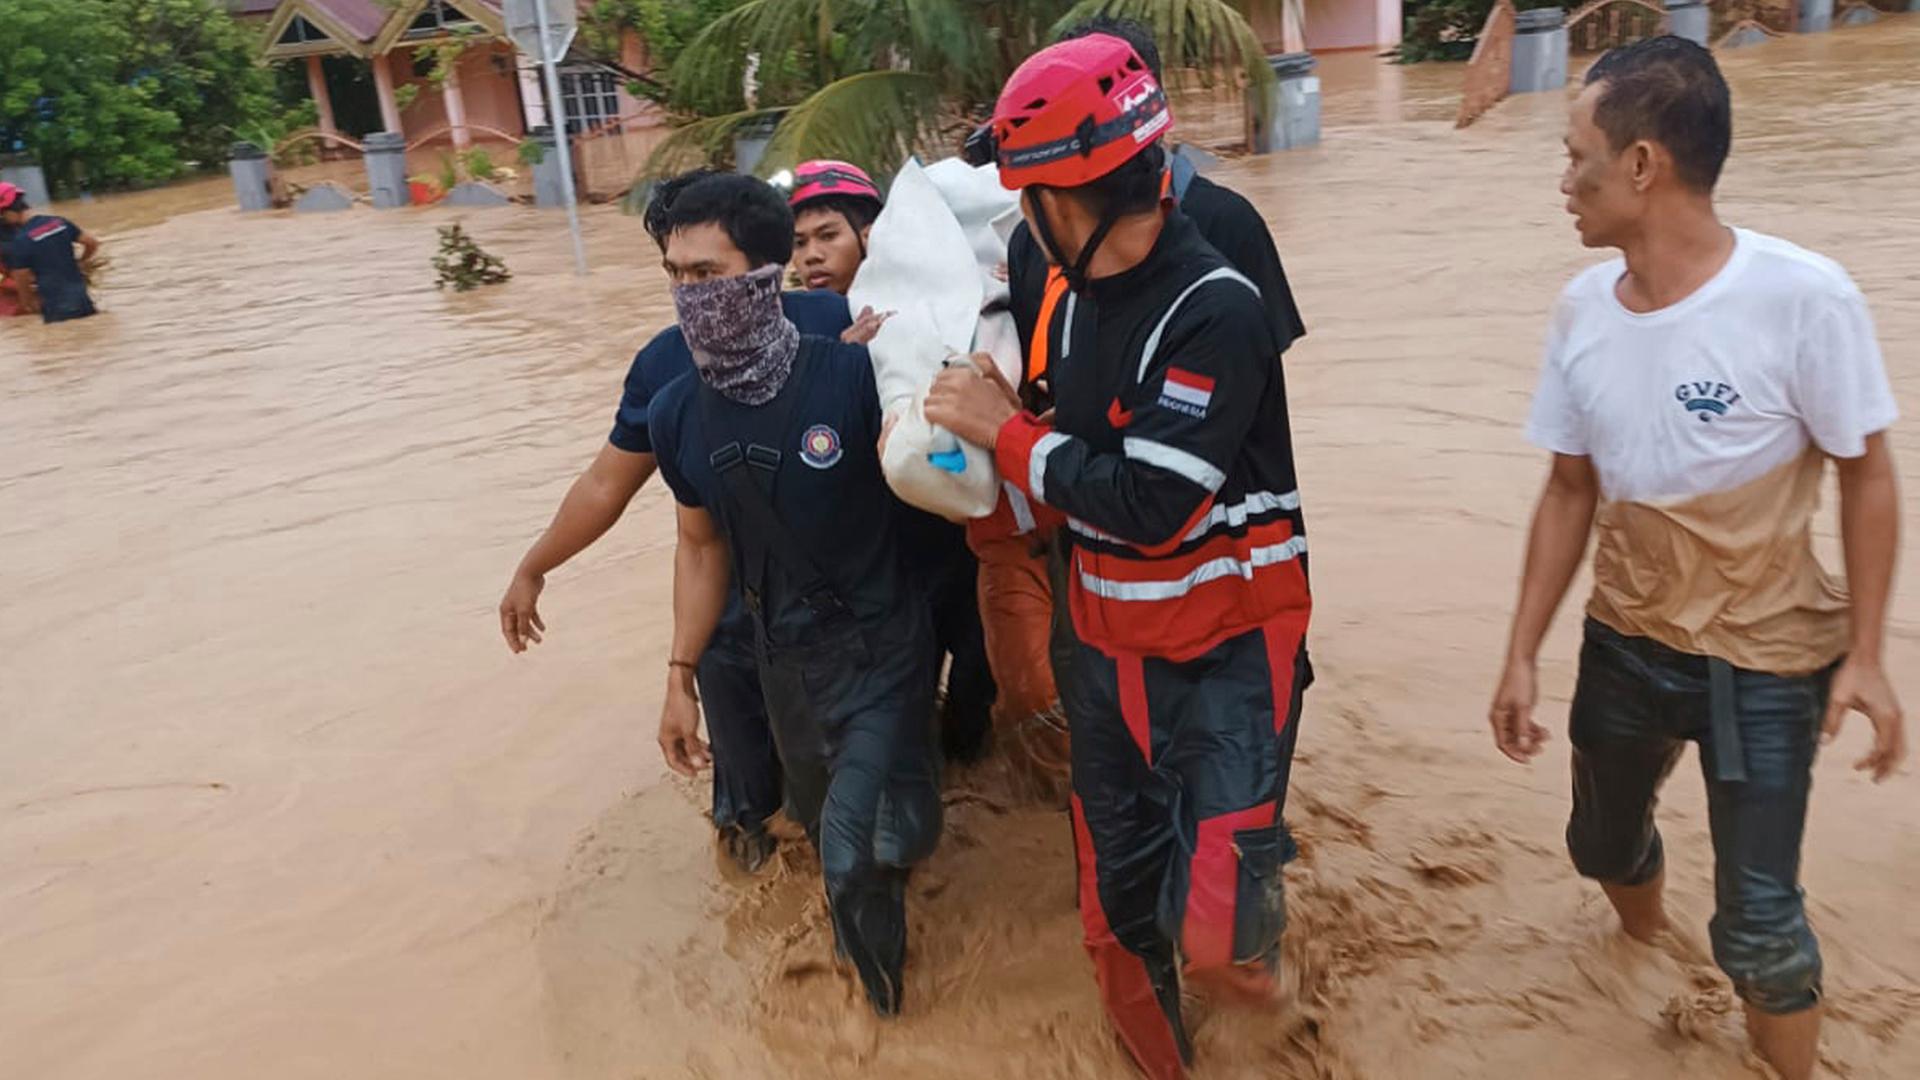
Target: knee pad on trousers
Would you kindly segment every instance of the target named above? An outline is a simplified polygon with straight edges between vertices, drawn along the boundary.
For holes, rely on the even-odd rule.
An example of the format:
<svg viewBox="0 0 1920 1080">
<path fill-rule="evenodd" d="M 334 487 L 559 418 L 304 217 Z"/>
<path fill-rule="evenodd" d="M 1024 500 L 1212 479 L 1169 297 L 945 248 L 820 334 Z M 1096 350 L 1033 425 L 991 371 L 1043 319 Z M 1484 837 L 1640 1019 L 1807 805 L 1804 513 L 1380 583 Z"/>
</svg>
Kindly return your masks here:
<svg viewBox="0 0 1920 1080">
<path fill-rule="evenodd" d="M 1784 1014 L 1804 1010 L 1816 1004 L 1821 994 L 1822 962 L 1817 941 L 1806 921 L 1798 894 L 1745 911 L 1716 914 L 1709 929 L 1716 963 L 1730 979 L 1739 998 L 1765 1014 Z"/>
<path fill-rule="evenodd" d="M 1644 884 L 1654 879 L 1664 867 L 1663 841 L 1658 831 L 1654 830 L 1643 846 L 1636 836 L 1604 835 L 1577 820 L 1569 824 L 1566 834 L 1567 847 L 1576 870 L 1583 877 L 1604 883 L 1631 886 Z"/>
</svg>

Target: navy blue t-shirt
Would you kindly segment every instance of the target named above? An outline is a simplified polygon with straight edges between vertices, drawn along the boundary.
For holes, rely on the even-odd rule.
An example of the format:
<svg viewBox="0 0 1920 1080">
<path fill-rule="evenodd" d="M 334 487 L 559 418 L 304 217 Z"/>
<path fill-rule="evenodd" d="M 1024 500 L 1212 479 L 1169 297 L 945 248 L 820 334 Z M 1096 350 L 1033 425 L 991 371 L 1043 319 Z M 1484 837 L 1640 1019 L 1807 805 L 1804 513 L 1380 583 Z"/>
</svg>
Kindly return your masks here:
<svg viewBox="0 0 1920 1080">
<path fill-rule="evenodd" d="M 635 453 L 649 453 L 653 450 L 648 428 L 648 411 L 652 397 L 675 379 L 693 370 L 692 357 L 678 324 L 661 331 L 636 354 L 629 371 L 609 441 L 619 449 Z M 837 339 L 852 322 L 846 298 L 827 289 L 783 292 L 781 299 L 785 314 L 803 334 Z"/>
<path fill-rule="evenodd" d="M 677 324 L 661 331 L 636 354 L 627 375 L 609 442 L 616 448 L 633 453 L 653 453 L 648 416 L 652 398 L 669 384 L 693 371 L 692 355 Z M 827 290 L 783 292 L 781 299 L 784 312 L 802 333 L 837 339 L 852 322 L 845 297 Z M 737 588 L 730 590 L 727 605 L 712 645 L 750 657 L 755 643 L 752 621 Z"/>
<path fill-rule="evenodd" d="M 75 251 L 75 245 L 83 234 L 80 228 L 62 216 L 37 215 L 28 219 L 13 235 L 4 252 L 4 261 L 11 270 L 27 270 L 33 272 L 44 322 L 55 322 L 92 315 L 94 310 Z"/>
<path fill-rule="evenodd" d="M 773 507 L 796 546 L 807 555 L 861 624 L 873 626 L 897 613 L 902 603 L 924 601 L 909 587 L 901 561 L 895 500 L 882 475 L 877 449 L 882 416 L 868 350 L 822 337 L 804 336 L 793 375 L 772 402 L 748 407 L 711 392 L 693 374 L 675 381 L 654 396 L 649 424 L 661 472 L 680 503 L 709 510 L 733 551 L 735 581 L 745 583 L 749 571 L 733 538 L 740 528 L 710 460 L 713 451 L 730 443 L 763 446 L 781 453 L 770 493 Z M 772 560 L 763 589 L 769 646 L 777 648 L 809 645 L 818 639 L 819 620 L 803 601 L 781 562 Z"/>
</svg>

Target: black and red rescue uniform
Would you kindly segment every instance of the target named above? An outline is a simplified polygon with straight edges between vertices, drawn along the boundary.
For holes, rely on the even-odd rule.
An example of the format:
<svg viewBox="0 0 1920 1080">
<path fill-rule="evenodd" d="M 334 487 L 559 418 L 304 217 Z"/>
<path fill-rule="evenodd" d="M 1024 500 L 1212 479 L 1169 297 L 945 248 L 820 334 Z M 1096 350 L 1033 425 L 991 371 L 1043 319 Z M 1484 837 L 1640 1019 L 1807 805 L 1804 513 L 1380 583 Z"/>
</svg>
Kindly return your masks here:
<svg viewBox="0 0 1920 1080">
<path fill-rule="evenodd" d="M 1278 354 L 1307 332 L 1270 230 L 1256 208 L 1243 196 L 1198 174 L 1178 149 L 1170 156 L 1164 193 L 1193 224 L 1201 236 L 1260 291 Z M 1038 413 L 1052 404 L 1046 388 L 1052 342 L 1068 286 L 1061 269 L 1050 264 L 1023 220 L 1011 232 L 1008 249 L 1009 307 L 1026 354 L 1021 391 L 1026 403 Z M 1044 512 L 1036 514 L 1016 489 L 1005 492 L 993 515 L 974 525 L 984 535 L 1023 535 L 1045 530 L 1050 521 Z"/>
<path fill-rule="evenodd" d="M 1028 498 L 1067 516 L 1068 599 L 1076 641 L 1057 674 L 1071 727 L 1075 831 L 1086 942 L 1109 1013 L 1135 1059 L 1154 1077 L 1180 1077 L 1190 1050 L 1179 1015 L 1179 971 L 1273 968 L 1285 919 L 1280 869 L 1293 847 L 1281 819 L 1303 689 L 1311 678 L 1304 644 L 1310 610 L 1305 545 L 1278 340 L 1259 287 L 1229 264 L 1181 211 L 1169 208 L 1163 233 L 1142 264 L 1063 295 L 1042 329 L 1054 416 L 1051 425 L 1022 412 L 999 431 L 995 456 L 1003 478 Z"/>
</svg>

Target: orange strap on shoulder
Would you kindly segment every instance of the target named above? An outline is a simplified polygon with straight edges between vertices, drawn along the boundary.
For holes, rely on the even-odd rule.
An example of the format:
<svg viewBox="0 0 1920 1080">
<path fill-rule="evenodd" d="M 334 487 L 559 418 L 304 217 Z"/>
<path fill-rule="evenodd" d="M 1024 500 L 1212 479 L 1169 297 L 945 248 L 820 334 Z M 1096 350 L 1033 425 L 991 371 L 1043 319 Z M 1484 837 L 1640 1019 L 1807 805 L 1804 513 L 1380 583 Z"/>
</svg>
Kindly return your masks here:
<svg viewBox="0 0 1920 1080">
<path fill-rule="evenodd" d="M 1042 301 L 1029 347 L 1026 374 L 1026 382 L 1030 384 L 1042 378 L 1048 371 L 1050 331 L 1050 325 L 1057 306 L 1067 291 L 1068 285 L 1063 273 L 1058 267 L 1049 267 Z"/>
</svg>

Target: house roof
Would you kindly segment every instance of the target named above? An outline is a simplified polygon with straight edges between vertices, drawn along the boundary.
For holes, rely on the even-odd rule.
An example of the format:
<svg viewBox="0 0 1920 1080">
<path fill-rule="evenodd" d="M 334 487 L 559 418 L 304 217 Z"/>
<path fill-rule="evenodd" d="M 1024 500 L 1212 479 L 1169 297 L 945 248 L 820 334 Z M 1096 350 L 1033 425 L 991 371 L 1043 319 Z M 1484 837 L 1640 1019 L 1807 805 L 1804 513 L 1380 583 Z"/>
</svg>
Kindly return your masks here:
<svg viewBox="0 0 1920 1080">
<path fill-rule="evenodd" d="M 407 28 L 427 0 L 227 0 L 236 15 L 268 17 L 268 40 L 265 56 L 276 59 L 302 55 L 341 53 L 363 56 L 386 52 L 401 42 Z M 504 0 L 444 0 L 450 6 L 464 11 L 491 33 L 504 36 Z M 334 41 L 324 44 L 282 46 L 277 39 L 295 16 L 306 17 Z M 574 0 L 581 14 L 589 14 L 594 6 L 593 0 Z"/>
<path fill-rule="evenodd" d="M 306 0 L 308 5 L 329 16 L 344 28 L 354 33 L 361 42 L 371 41 L 377 36 L 393 14 L 391 9 L 373 0 Z"/>
<path fill-rule="evenodd" d="M 402 42 L 409 26 L 426 6 L 428 0 L 399 0 L 388 5 L 384 19 L 384 28 L 378 31 L 372 41 L 372 51 L 379 54 L 389 51 Z M 504 16 L 500 0 L 443 0 L 446 6 L 459 10 L 475 20 L 486 31 L 495 35 L 504 35 Z"/>
<path fill-rule="evenodd" d="M 277 0 L 266 23 L 264 53 L 269 60 L 318 55 L 368 56 L 373 39 L 381 33 L 392 12 L 380 0 Z M 325 39 L 288 42 L 281 40 L 296 19 L 304 19 L 325 35 Z M 261 0 L 241 0 L 252 4 Z"/>
</svg>

